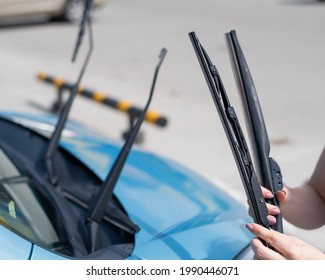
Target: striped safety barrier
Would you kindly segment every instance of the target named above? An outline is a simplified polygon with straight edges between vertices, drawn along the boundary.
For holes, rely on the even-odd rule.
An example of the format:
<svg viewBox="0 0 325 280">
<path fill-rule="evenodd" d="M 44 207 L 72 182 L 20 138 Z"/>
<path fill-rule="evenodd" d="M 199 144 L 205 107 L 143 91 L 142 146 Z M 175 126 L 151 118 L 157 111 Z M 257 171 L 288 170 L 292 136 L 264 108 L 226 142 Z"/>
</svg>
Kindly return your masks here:
<svg viewBox="0 0 325 280">
<path fill-rule="evenodd" d="M 119 100 L 108 97 L 104 92 L 100 91 L 95 91 L 84 88 L 81 84 L 77 90 L 78 94 L 82 96 L 110 107 L 122 112 L 127 113 L 131 118 L 135 118 L 141 115 L 142 109 L 132 105 L 130 102 L 123 100 Z M 73 84 L 68 82 L 62 78 L 48 75 L 42 71 L 37 74 L 37 78 L 41 81 L 45 82 L 54 86 L 60 90 L 72 90 Z M 145 121 L 156 125 L 160 127 L 165 127 L 167 124 L 167 118 L 158 113 L 154 111 L 148 110 L 145 116 Z"/>
</svg>

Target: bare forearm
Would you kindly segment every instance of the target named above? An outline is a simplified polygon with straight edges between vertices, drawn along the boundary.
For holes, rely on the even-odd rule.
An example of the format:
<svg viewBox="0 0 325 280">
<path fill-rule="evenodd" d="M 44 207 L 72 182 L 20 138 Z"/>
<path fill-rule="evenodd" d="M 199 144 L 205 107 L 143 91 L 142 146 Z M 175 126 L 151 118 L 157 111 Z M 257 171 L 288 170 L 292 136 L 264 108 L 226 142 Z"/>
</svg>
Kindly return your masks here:
<svg viewBox="0 0 325 280">
<path fill-rule="evenodd" d="M 325 148 L 324 148 L 308 183 L 300 187 L 292 188 L 284 187 L 287 193 L 287 197 L 285 200 L 281 209 L 284 218 L 296 226 L 306 229 L 313 229 L 325 225 Z"/>
<path fill-rule="evenodd" d="M 291 223 L 299 227 L 306 229 L 314 229 L 323 226 L 325 223 L 325 204 L 323 200 L 315 190 L 314 188 L 309 185 L 305 185 L 300 187 L 287 189 L 288 195 L 288 200 L 281 208 L 282 214 L 283 212 L 283 217 Z"/>
</svg>

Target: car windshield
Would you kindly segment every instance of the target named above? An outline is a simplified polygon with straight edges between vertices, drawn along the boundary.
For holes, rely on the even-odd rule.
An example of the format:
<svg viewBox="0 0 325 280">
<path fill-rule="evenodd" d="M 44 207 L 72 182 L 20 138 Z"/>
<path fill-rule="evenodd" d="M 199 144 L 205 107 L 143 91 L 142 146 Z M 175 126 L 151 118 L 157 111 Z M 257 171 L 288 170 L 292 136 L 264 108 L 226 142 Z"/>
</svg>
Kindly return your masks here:
<svg viewBox="0 0 325 280">
<path fill-rule="evenodd" d="M 14 232 L 15 232 L 33 242 L 52 248 L 59 246 L 59 237 L 54 225 L 51 220 L 48 213 L 51 213 L 52 207 L 49 205 L 30 179 L 22 174 L 4 152 L 1 148 L 0 150 L 0 224 Z"/>
</svg>

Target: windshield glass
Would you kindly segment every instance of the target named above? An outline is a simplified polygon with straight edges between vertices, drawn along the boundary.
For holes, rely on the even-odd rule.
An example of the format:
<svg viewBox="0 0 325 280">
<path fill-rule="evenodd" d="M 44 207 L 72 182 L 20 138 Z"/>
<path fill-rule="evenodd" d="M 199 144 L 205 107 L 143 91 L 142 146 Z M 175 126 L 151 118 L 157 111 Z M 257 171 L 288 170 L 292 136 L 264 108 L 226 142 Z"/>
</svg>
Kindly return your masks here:
<svg viewBox="0 0 325 280">
<path fill-rule="evenodd" d="M 22 174 L 4 152 L 1 148 L 0 151 L 0 224 L 26 238 L 33 242 L 52 248 L 60 246 L 60 239 L 53 223 L 49 214 L 54 212 L 51 205 L 47 201 L 45 197 L 39 192 L 31 180 Z"/>
</svg>

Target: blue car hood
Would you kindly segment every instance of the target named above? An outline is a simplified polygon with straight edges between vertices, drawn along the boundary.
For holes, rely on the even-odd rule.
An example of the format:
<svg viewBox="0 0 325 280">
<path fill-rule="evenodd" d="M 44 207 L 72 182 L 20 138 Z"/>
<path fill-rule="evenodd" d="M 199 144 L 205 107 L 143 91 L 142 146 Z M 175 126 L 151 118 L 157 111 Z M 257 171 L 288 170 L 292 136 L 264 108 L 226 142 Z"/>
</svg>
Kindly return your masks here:
<svg viewBox="0 0 325 280">
<path fill-rule="evenodd" d="M 133 147 L 114 192 L 131 218 L 141 229 L 135 236 L 135 247 L 130 259 L 232 259 L 249 244 L 252 236 L 248 233 L 244 226 L 250 219 L 245 208 L 217 187 L 185 167 L 171 160 L 141 149 Z M 121 147 L 120 143 L 112 141 L 76 123 L 69 122 L 66 126 L 60 145 L 83 162 L 101 178 L 105 178 Z M 12 115 L 4 114 L 17 122 L 43 133 L 48 133 L 52 128 L 56 118 L 18 114 Z"/>
</svg>

